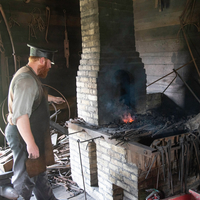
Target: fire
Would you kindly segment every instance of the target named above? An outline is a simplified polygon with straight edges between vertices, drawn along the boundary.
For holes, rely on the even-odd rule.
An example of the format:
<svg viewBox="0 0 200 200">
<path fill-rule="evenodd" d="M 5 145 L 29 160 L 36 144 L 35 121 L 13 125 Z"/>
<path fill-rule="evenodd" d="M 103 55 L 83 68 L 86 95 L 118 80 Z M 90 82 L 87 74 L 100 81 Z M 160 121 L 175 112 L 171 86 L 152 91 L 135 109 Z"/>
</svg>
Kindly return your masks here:
<svg viewBox="0 0 200 200">
<path fill-rule="evenodd" d="M 122 120 L 124 123 L 132 123 L 135 119 L 134 115 L 133 118 L 130 113 L 126 115 L 123 115 Z"/>
</svg>

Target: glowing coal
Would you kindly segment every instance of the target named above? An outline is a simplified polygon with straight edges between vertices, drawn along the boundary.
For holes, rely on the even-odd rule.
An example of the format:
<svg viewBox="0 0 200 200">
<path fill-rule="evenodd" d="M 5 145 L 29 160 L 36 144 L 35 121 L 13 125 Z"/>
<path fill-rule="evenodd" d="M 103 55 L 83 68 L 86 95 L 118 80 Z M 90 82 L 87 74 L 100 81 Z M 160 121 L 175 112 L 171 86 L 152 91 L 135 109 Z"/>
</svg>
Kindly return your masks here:
<svg viewBox="0 0 200 200">
<path fill-rule="evenodd" d="M 131 116 L 131 114 L 129 113 L 127 114 L 125 114 L 121 117 L 123 122 L 126 123 L 131 123 L 135 120 L 135 116 Z"/>
</svg>

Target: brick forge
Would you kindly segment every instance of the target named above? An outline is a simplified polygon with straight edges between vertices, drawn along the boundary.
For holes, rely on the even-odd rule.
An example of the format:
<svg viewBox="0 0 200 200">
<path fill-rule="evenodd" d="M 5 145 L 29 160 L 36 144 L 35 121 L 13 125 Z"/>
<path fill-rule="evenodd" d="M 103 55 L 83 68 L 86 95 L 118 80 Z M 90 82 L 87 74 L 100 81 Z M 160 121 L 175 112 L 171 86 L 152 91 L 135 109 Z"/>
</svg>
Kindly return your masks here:
<svg viewBox="0 0 200 200">
<path fill-rule="evenodd" d="M 139 113 L 137 114 L 145 113 L 146 109 L 146 76 L 143 63 L 142 63 L 138 53 L 135 49 L 134 24 L 133 21 L 133 0 L 80 0 L 82 43 L 82 52 L 79 69 L 76 80 L 77 86 L 77 99 L 78 117 L 84 119 L 88 125 L 102 126 L 101 125 L 119 121 L 124 112 Z M 69 133 L 80 131 L 80 133 L 69 135 L 70 146 L 72 179 L 83 189 L 79 151 L 77 140 L 83 141 L 99 136 L 103 135 L 104 139 L 96 139 L 92 141 L 80 144 L 86 192 L 90 194 L 95 200 L 117 200 L 121 199 L 128 200 L 133 200 L 138 199 L 138 169 L 134 163 L 128 158 L 131 150 L 121 146 L 116 146 L 116 143 L 108 139 L 108 136 L 103 133 L 89 130 L 83 132 L 81 127 L 69 122 Z"/>
<path fill-rule="evenodd" d="M 69 133 L 73 133 L 76 131 L 80 131 L 79 133 L 70 135 L 69 139 L 70 149 L 71 168 L 72 178 L 81 188 L 85 189 L 88 194 L 96 200 L 138 200 L 138 167 L 132 162 L 130 158 L 131 146 L 116 146 L 117 141 L 110 140 L 108 135 L 106 135 L 98 131 L 91 130 L 86 128 L 82 131 L 83 127 L 73 123 L 69 123 Z M 80 158 L 78 140 L 82 141 L 91 140 L 88 142 L 80 143 L 81 161 L 80 163 Z M 105 138 L 100 138 L 92 140 L 91 138 L 102 136 Z M 83 176 L 82 178 L 82 174 L 81 163 L 83 168 Z M 84 186 L 83 183 L 83 179 L 84 177 Z"/>
</svg>

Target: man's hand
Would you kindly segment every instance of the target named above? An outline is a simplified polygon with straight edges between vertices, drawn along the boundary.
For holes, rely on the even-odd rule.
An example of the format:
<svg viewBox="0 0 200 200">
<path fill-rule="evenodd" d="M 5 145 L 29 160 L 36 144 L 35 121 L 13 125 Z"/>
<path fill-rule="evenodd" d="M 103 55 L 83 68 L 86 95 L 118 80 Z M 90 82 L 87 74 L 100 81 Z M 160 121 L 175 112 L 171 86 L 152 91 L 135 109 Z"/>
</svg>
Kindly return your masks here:
<svg viewBox="0 0 200 200">
<path fill-rule="evenodd" d="M 48 95 L 48 101 L 51 102 L 58 104 L 61 104 L 65 102 L 65 100 L 61 97 L 57 97 L 50 95 Z"/>
<path fill-rule="evenodd" d="M 39 157 L 39 150 L 37 145 L 35 144 L 31 144 L 33 145 L 27 145 L 27 151 L 29 155 L 28 158 L 33 159 L 35 159 Z"/>
</svg>

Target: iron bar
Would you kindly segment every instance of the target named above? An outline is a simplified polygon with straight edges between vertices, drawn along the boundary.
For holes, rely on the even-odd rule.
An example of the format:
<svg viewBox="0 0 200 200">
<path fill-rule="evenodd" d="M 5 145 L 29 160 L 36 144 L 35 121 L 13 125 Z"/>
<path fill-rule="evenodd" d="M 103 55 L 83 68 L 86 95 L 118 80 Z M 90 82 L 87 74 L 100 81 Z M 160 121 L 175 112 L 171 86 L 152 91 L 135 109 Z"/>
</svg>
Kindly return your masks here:
<svg viewBox="0 0 200 200">
<path fill-rule="evenodd" d="M 157 176 L 156 189 L 158 189 L 159 179 L 159 169 L 158 167 Z"/>
<path fill-rule="evenodd" d="M 77 143 L 78 141 L 79 154 L 81 169 L 82 177 L 84 192 L 85 196 L 85 200 L 87 200 L 85 186 L 84 177 L 83 170 L 82 161 L 81 154 L 80 145 L 80 141 L 78 138 Z"/>
<path fill-rule="evenodd" d="M 83 128 L 81 131 L 77 131 L 69 134 L 68 135 L 76 134 L 81 132 L 85 132 L 85 130 Z"/>
<path fill-rule="evenodd" d="M 153 165 L 158 155 L 159 154 L 155 154 L 154 158 L 147 173 L 145 177 L 146 180 L 148 176 Z"/>
<path fill-rule="evenodd" d="M 61 113 L 61 110 L 60 109 L 58 110 L 53 114 L 50 116 L 50 119 L 54 118 L 56 116 Z"/>
<path fill-rule="evenodd" d="M 148 85 L 147 86 L 147 87 L 153 84 L 166 77 L 169 75 L 173 74 L 174 72 L 175 71 L 171 72 L 164 76 L 151 83 Z M 180 67 L 175 70 L 178 70 L 193 62 L 193 60 L 191 60 L 191 61 Z"/>
<path fill-rule="evenodd" d="M 168 88 L 174 81 L 177 77 L 177 73 L 176 75 L 170 83 L 165 89 L 162 93 L 164 94 L 164 93 Z"/>
<path fill-rule="evenodd" d="M 78 140 L 80 141 L 76 141 L 80 143 L 88 142 L 92 140 L 100 138 L 105 138 L 103 136 L 99 136 L 97 137 L 86 140 L 82 141 Z"/>
<path fill-rule="evenodd" d="M 103 136 L 99 136 L 99 137 L 92 138 L 88 140 L 80 141 L 80 139 L 77 140 L 78 144 L 79 152 L 80 161 L 81 169 L 82 177 L 84 190 L 85 198 L 85 200 L 87 200 L 85 186 L 84 176 L 83 172 L 83 168 L 81 154 L 80 143 L 88 142 L 89 141 L 93 141 L 94 139 L 103 138 L 105 138 Z"/>
</svg>

